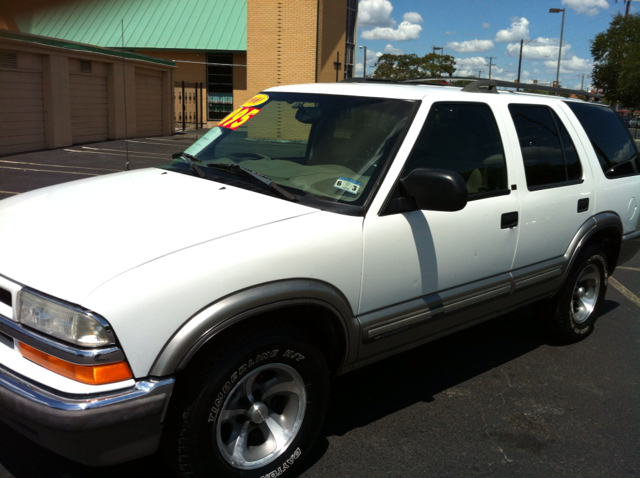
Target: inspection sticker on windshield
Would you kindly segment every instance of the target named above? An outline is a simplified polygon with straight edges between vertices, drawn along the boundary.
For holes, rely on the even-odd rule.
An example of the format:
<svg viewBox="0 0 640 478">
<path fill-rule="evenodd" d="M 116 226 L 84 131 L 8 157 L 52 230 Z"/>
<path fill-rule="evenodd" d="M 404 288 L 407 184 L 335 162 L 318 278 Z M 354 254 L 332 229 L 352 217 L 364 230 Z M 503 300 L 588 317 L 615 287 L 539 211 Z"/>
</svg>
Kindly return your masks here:
<svg viewBox="0 0 640 478">
<path fill-rule="evenodd" d="M 248 107 L 240 107 L 225 117 L 217 126 L 235 130 L 241 126 L 250 119 L 261 111 L 260 109 Z"/>
<path fill-rule="evenodd" d="M 352 194 L 357 194 L 362 185 L 362 183 L 349 179 L 340 176 L 334 185 L 334 187 L 343 190 Z"/>
</svg>

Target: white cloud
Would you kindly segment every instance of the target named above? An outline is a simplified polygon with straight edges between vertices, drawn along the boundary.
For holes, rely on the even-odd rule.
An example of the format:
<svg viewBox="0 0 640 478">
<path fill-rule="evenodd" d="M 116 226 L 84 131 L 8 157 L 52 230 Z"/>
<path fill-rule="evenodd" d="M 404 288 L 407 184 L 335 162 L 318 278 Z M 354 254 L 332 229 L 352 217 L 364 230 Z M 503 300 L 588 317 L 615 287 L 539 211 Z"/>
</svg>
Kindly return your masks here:
<svg viewBox="0 0 640 478">
<path fill-rule="evenodd" d="M 386 0 L 361 0 L 358 5 L 358 25 L 364 27 L 392 27 L 396 25 L 396 23 L 391 17 L 393 7 L 390 1 Z"/>
<path fill-rule="evenodd" d="M 486 29 L 489 28 L 490 28 L 491 24 L 490 26 L 490 23 L 484 22 L 486 23 L 482 23 L 482 27 Z"/>
<path fill-rule="evenodd" d="M 495 37 L 495 41 L 501 43 L 508 43 L 518 41 L 529 38 L 529 22 L 525 17 L 512 19 L 511 27 L 507 29 L 499 30 Z"/>
<path fill-rule="evenodd" d="M 444 34 L 447 35 L 454 35 L 455 33 L 455 31 L 445 31 Z"/>
<path fill-rule="evenodd" d="M 561 74 L 580 73 L 591 73 L 592 69 L 592 66 L 589 60 L 577 57 L 576 55 L 571 55 L 573 56 L 561 59 L 560 70 Z M 557 61 L 549 60 L 544 63 L 547 70 L 557 71 Z"/>
<path fill-rule="evenodd" d="M 422 17 L 419 13 L 415 12 L 408 12 L 403 15 L 403 19 L 405 22 L 414 23 L 421 23 L 424 21 Z"/>
<path fill-rule="evenodd" d="M 403 21 L 396 29 L 385 27 L 376 27 L 371 30 L 364 31 L 360 34 L 362 39 L 369 40 L 405 41 L 418 39 L 422 30 L 422 26 Z"/>
<path fill-rule="evenodd" d="M 574 10 L 578 14 L 585 14 L 588 16 L 592 16 L 596 15 L 602 10 L 609 8 L 608 0 L 562 0 L 562 4 Z"/>
<path fill-rule="evenodd" d="M 455 58 L 456 66 L 460 67 L 475 68 L 479 68 L 487 66 L 486 60 L 482 57 L 473 57 L 461 59 L 462 58 Z"/>
<path fill-rule="evenodd" d="M 399 55 L 404 54 L 404 51 L 402 49 L 393 47 L 391 44 L 387 44 L 384 50 L 384 53 L 394 54 L 395 55 Z"/>
<path fill-rule="evenodd" d="M 465 53 L 482 52 L 490 50 L 495 46 L 491 40 L 482 40 L 476 39 L 472 40 L 460 42 L 450 42 L 446 44 L 446 48 L 458 53 Z"/>
<path fill-rule="evenodd" d="M 557 62 L 559 39 L 554 39 L 539 37 L 533 42 L 524 45 L 522 53 L 523 60 L 550 60 L 555 58 Z M 518 58 L 520 51 L 520 43 L 518 42 L 507 45 L 506 52 L 508 56 Z M 574 54 L 570 53 L 571 47 L 569 43 L 563 42 L 562 49 L 563 58 Z"/>
</svg>

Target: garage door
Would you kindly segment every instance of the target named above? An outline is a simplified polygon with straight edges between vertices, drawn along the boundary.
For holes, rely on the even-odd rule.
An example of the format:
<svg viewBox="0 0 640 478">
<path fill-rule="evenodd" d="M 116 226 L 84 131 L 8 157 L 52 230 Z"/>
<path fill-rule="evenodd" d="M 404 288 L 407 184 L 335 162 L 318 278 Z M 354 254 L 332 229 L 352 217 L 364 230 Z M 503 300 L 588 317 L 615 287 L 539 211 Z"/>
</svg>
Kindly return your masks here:
<svg viewBox="0 0 640 478">
<path fill-rule="evenodd" d="M 148 74 L 136 72 L 136 108 L 137 136 L 157 136 L 162 135 L 162 80 L 160 72 L 156 76 L 153 71 Z"/>
<path fill-rule="evenodd" d="M 11 71 L 7 69 L 0 68 L 0 154 L 45 149 L 44 113 L 42 87 L 42 76 L 40 72 Z"/>
<path fill-rule="evenodd" d="M 105 141 L 108 137 L 108 112 L 107 89 L 107 77 L 85 74 L 70 74 L 70 91 L 72 134 L 72 140 L 74 144 L 96 141 Z"/>
</svg>

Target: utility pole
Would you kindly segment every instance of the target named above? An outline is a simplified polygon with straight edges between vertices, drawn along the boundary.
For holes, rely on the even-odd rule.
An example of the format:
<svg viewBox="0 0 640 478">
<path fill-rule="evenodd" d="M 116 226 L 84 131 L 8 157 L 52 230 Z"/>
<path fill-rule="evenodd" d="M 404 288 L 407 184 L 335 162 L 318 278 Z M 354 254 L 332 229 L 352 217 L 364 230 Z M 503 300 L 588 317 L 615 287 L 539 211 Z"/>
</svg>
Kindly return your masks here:
<svg viewBox="0 0 640 478">
<path fill-rule="evenodd" d="M 490 60 L 489 63 L 489 74 L 488 79 L 491 79 L 492 65 L 492 60 L 498 58 L 496 57 L 485 57 L 485 58 Z"/>
<path fill-rule="evenodd" d="M 520 47 L 519 59 L 518 70 L 517 83 L 520 83 L 521 79 L 521 68 L 522 60 L 523 48 L 525 44 L 525 40 L 521 38 Z M 527 40 L 527 44 L 531 42 L 535 42 L 537 40 Z M 519 88 L 517 88 L 517 91 L 519 91 Z"/>
<path fill-rule="evenodd" d="M 590 75 L 584 74 L 580 75 L 577 75 L 582 78 L 581 84 L 581 88 L 579 89 L 584 90 L 583 85 L 584 87 L 584 78 Z"/>
<path fill-rule="evenodd" d="M 625 17 L 629 15 L 630 6 L 631 0 L 623 0 L 626 4 L 626 6 Z M 619 0 L 616 0 L 616 4 L 618 1 Z"/>
<path fill-rule="evenodd" d="M 485 70 L 478 70 L 478 78 L 481 78 L 481 73 Z"/>
<path fill-rule="evenodd" d="M 367 79 L 366 78 L 366 65 L 367 47 L 365 46 L 359 46 L 360 49 L 364 49 L 364 53 L 363 70 L 363 78 Z"/>
</svg>

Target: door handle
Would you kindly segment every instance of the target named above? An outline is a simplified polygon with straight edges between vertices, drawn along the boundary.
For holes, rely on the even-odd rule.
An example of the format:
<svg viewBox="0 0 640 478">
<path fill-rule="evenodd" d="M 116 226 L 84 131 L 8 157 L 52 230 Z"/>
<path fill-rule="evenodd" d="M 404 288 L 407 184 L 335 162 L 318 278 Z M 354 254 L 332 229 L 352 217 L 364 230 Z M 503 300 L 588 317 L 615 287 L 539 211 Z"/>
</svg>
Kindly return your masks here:
<svg viewBox="0 0 640 478">
<path fill-rule="evenodd" d="M 511 212 L 502 214 L 501 219 L 501 229 L 504 229 L 516 227 L 518 224 L 518 213 L 517 211 L 515 212 Z"/>
<path fill-rule="evenodd" d="M 577 211 L 578 213 L 588 211 L 589 207 L 589 198 L 583 198 L 578 200 Z"/>
</svg>

